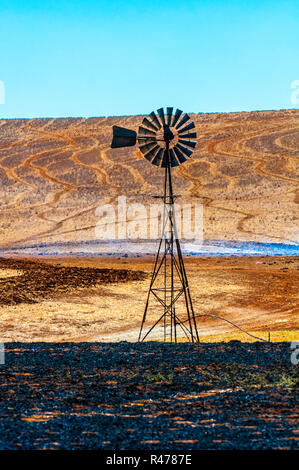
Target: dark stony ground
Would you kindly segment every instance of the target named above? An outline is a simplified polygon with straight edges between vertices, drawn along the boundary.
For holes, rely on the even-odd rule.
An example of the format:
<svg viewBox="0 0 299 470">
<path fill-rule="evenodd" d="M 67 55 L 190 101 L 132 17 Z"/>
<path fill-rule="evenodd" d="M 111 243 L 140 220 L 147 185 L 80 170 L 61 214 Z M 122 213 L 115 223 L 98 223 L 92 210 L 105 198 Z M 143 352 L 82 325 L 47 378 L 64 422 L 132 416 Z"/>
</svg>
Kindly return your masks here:
<svg viewBox="0 0 299 470">
<path fill-rule="evenodd" d="M 0 305 L 14 305 L 22 303 L 37 303 L 40 299 L 50 297 L 55 294 L 68 292 L 79 287 L 89 287 L 97 285 L 103 285 L 115 282 L 125 282 L 144 279 L 146 274 L 141 271 L 132 271 L 125 269 L 105 269 L 61 266 L 55 266 L 40 262 L 5 258 L 0 258 L 0 269 L 15 269 L 21 271 L 21 275 L 0 279 Z"/>
<path fill-rule="evenodd" d="M 193 345 L 184 343 L 176 345 L 152 342 L 142 343 L 6 343 L 6 363 L 0 366 L 0 449 L 106 449 L 121 450 L 130 449 L 174 450 L 209 449 L 298 449 L 298 412 L 298 389 L 296 383 L 297 366 L 290 364 L 290 343 L 241 343 L 237 342 Z"/>
</svg>

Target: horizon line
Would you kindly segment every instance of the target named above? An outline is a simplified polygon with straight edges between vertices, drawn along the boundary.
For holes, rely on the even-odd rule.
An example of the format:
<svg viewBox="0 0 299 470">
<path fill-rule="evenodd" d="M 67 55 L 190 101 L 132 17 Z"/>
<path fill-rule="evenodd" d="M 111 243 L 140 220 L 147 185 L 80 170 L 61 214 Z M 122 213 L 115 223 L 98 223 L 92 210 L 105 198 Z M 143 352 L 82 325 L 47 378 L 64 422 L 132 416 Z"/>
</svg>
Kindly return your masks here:
<svg viewBox="0 0 299 470">
<path fill-rule="evenodd" d="M 143 116 L 147 116 L 148 113 L 143 114 L 133 114 L 111 115 L 102 115 L 94 116 L 96 115 L 84 116 L 56 116 L 58 117 L 50 116 L 41 116 L 43 115 L 32 117 L 0 117 L 0 121 L 5 120 L 17 120 L 21 119 L 25 120 L 36 119 L 87 119 L 110 118 L 134 117 Z M 197 112 L 192 111 L 188 112 L 188 111 L 183 114 L 198 115 L 224 114 L 239 114 L 244 113 L 248 114 L 253 113 L 272 112 L 289 111 L 299 111 L 299 108 L 281 108 L 279 109 L 260 109 L 248 111 L 244 110 L 240 111 L 225 111 Z"/>
</svg>

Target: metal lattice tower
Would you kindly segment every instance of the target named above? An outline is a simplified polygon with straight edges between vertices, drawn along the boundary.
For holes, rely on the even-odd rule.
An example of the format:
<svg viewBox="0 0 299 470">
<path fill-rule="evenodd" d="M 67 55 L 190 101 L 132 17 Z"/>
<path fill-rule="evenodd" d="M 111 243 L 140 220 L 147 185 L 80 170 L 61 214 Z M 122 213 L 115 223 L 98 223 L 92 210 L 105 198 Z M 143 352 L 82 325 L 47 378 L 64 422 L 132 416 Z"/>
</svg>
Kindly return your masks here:
<svg viewBox="0 0 299 470">
<path fill-rule="evenodd" d="M 154 165 L 164 168 L 164 191 L 161 197 L 163 201 L 162 231 L 148 293 L 144 312 L 141 324 L 138 341 L 144 341 L 156 327 L 162 327 L 164 340 L 177 341 L 178 331 L 183 334 L 192 342 L 199 342 L 197 326 L 186 272 L 176 225 L 174 205 L 176 197 L 173 192 L 171 168 L 183 163 L 191 156 L 196 144 L 196 131 L 188 132 L 196 127 L 186 113 L 181 119 L 182 111 L 177 109 L 174 115 L 172 114 L 173 108 L 168 107 L 166 117 L 162 107 L 157 111 L 158 117 L 153 111 L 148 118 L 144 118 L 137 135 L 135 131 L 113 126 L 113 139 L 111 147 L 115 148 L 135 145 L 137 140 L 140 145 L 140 149 L 144 156 Z M 149 316 L 149 306 L 154 300 L 161 310 L 157 318 L 145 333 L 146 323 Z M 178 305 L 183 299 L 184 311 L 178 310 Z"/>
</svg>

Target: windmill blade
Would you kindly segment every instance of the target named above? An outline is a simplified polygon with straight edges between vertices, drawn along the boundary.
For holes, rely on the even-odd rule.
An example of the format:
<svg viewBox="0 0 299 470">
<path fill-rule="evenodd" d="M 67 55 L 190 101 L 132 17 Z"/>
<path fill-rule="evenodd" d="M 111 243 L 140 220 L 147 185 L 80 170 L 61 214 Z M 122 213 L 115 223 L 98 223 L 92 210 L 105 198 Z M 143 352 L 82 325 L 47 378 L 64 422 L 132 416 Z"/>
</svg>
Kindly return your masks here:
<svg viewBox="0 0 299 470">
<path fill-rule="evenodd" d="M 165 119 L 164 112 L 163 108 L 159 108 L 157 111 L 158 115 L 159 115 L 163 125 L 164 128 L 166 124 Z"/>
<path fill-rule="evenodd" d="M 143 145 L 140 146 L 140 149 L 143 154 L 145 154 L 149 152 L 151 150 L 157 145 L 156 142 L 151 142 L 153 143 L 150 143 Z"/>
<path fill-rule="evenodd" d="M 146 126 L 155 131 L 159 129 L 158 127 L 151 122 L 146 118 L 144 118 L 142 122 L 142 124 Z"/>
<path fill-rule="evenodd" d="M 177 149 L 178 147 L 182 152 L 185 155 L 189 157 L 192 155 L 193 151 L 192 151 L 189 149 L 178 143 L 177 145 Z"/>
<path fill-rule="evenodd" d="M 174 127 L 176 127 L 176 129 L 178 129 L 189 120 L 190 120 L 190 118 L 188 114 L 185 114 L 178 124 Z"/>
<path fill-rule="evenodd" d="M 160 166 L 164 150 L 165 149 L 160 148 L 156 155 L 155 156 L 151 163 L 157 166 Z"/>
<path fill-rule="evenodd" d="M 187 131 L 195 128 L 194 122 L 189 123 L 187 126 L 186 126 L 178 131 L 179 134 L 183 133 Z"/>
<path fill-rule="evenodd" d="M 139 138 L 139 135 L 137 139 L 139 144 L 143 144 L 153 142 L 157 143 L 155 142 L 157 141 L 155 137 L 151 136 L 147 136 L 147 137 L 140 136 Z"/>
<path fill-rule="evenodd" d="M 113 126 L 113 139 L 111 144 L 111 148 L 118 148 L 123 147 L 134 146 L 136 143 L 136 139 L 137 135 L 135 131 L 117 126 Z"/>
<path fill-rule="evenodd" d="M 197 137 L 197 133 L 195 132 L 191 132 L 193 133 L 189 133 L 180 135 L 180 138 L 191 139 L 196 139 Z"/>
<path fill-rule="evenodd" d="M 191 148 L 195 148 L 196 144 L 196 142 L 192 141 L 190 141 L 178 138 L 180 139 L 178 140 L 179 142 L 180 143 L 187 146 Z"/>
<path fill-rule="evenodd" d="M 154 158 L 156 154 L 158 149 L 160 149 L 160 148 L 157 144 L 154 148 L 145 154 L 144 153 L 144 157 L 150 161 Z"/>
<path fill-rule="evenodd" d="M 171 125 L 172 126 L 174 127 L 175 125 L 178 121 L 180 117 L 183 112 L 182 110 L 178 109 L 177 109 L 175 113 L 173 121 Z"/>
<path fill-rule="evenodd" d="M 180 163 L 185 163 L 183 162 L 187 161 L 187 159 L 180 150 L 175 147 L 173 149 Z"/>
<path fill-rule="evenodd" d="M 173 107 L 167 107 L 167 125 L 169 126 L 171 125 L 171 121 L 172 117 Z"/>
<path fill-rule="evenodd" d="M 180 165 L 179 164 L 175 156 L 173 149 L 171 149 L 169 150 L 170 156 L 170 161 L 171 167 L 175 167 Z"/>
<path fill-rule="evenodd" d="M 139 134 L 146 135 L 156 136 L 156 132 L 154 131 L 149 130 L 144 127 L 140 126 L 138 130 L 138 136 Z"/>
<path fill-rule="evenodd" d="M 151 112 L 149 116 L 150 116 L 153 122 L 157 125 L 158 129 L 162 129 L 160 128 L 162 127 L 155 113 L 153 112 Z"/>
</svg>

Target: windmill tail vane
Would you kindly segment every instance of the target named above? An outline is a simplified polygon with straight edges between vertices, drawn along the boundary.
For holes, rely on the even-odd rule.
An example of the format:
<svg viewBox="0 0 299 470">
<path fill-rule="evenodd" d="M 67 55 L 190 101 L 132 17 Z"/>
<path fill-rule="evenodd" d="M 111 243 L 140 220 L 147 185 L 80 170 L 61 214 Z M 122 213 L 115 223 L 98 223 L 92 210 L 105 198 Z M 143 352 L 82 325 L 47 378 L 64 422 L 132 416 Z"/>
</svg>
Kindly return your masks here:
<svg viewBox="0 0 299 470">
<path fill-rule="evenodd" d="M 154 165 L 164 169 L 164 189 L 161 197 L 163 201 L 162 233 L 160 238 L 140 328 L 138 341 L 144 341 L 156 329 L 158 336 L 163 336 L 164 341 L 176 342 L 182 335 L 192 342 L 199 342 L 199 336 L 186 272 L 179 239 L 177 233 L 174 205 L 176 197 L 173 192 L 171 168 L 181 165 L 192 156 L 196 145 L 196 137 L 195 126 L 189 115 L 178 109 L 173 113 L 173 107 L 167 107 L 166 112 L 161 108 L 145 117 L 138 129 L 138 133 L 132 130 L 113 125 L 113 137 L 111 148 L 129 147 L 138 144 L 140 150 L 144 157 Z"/>
</svg>

